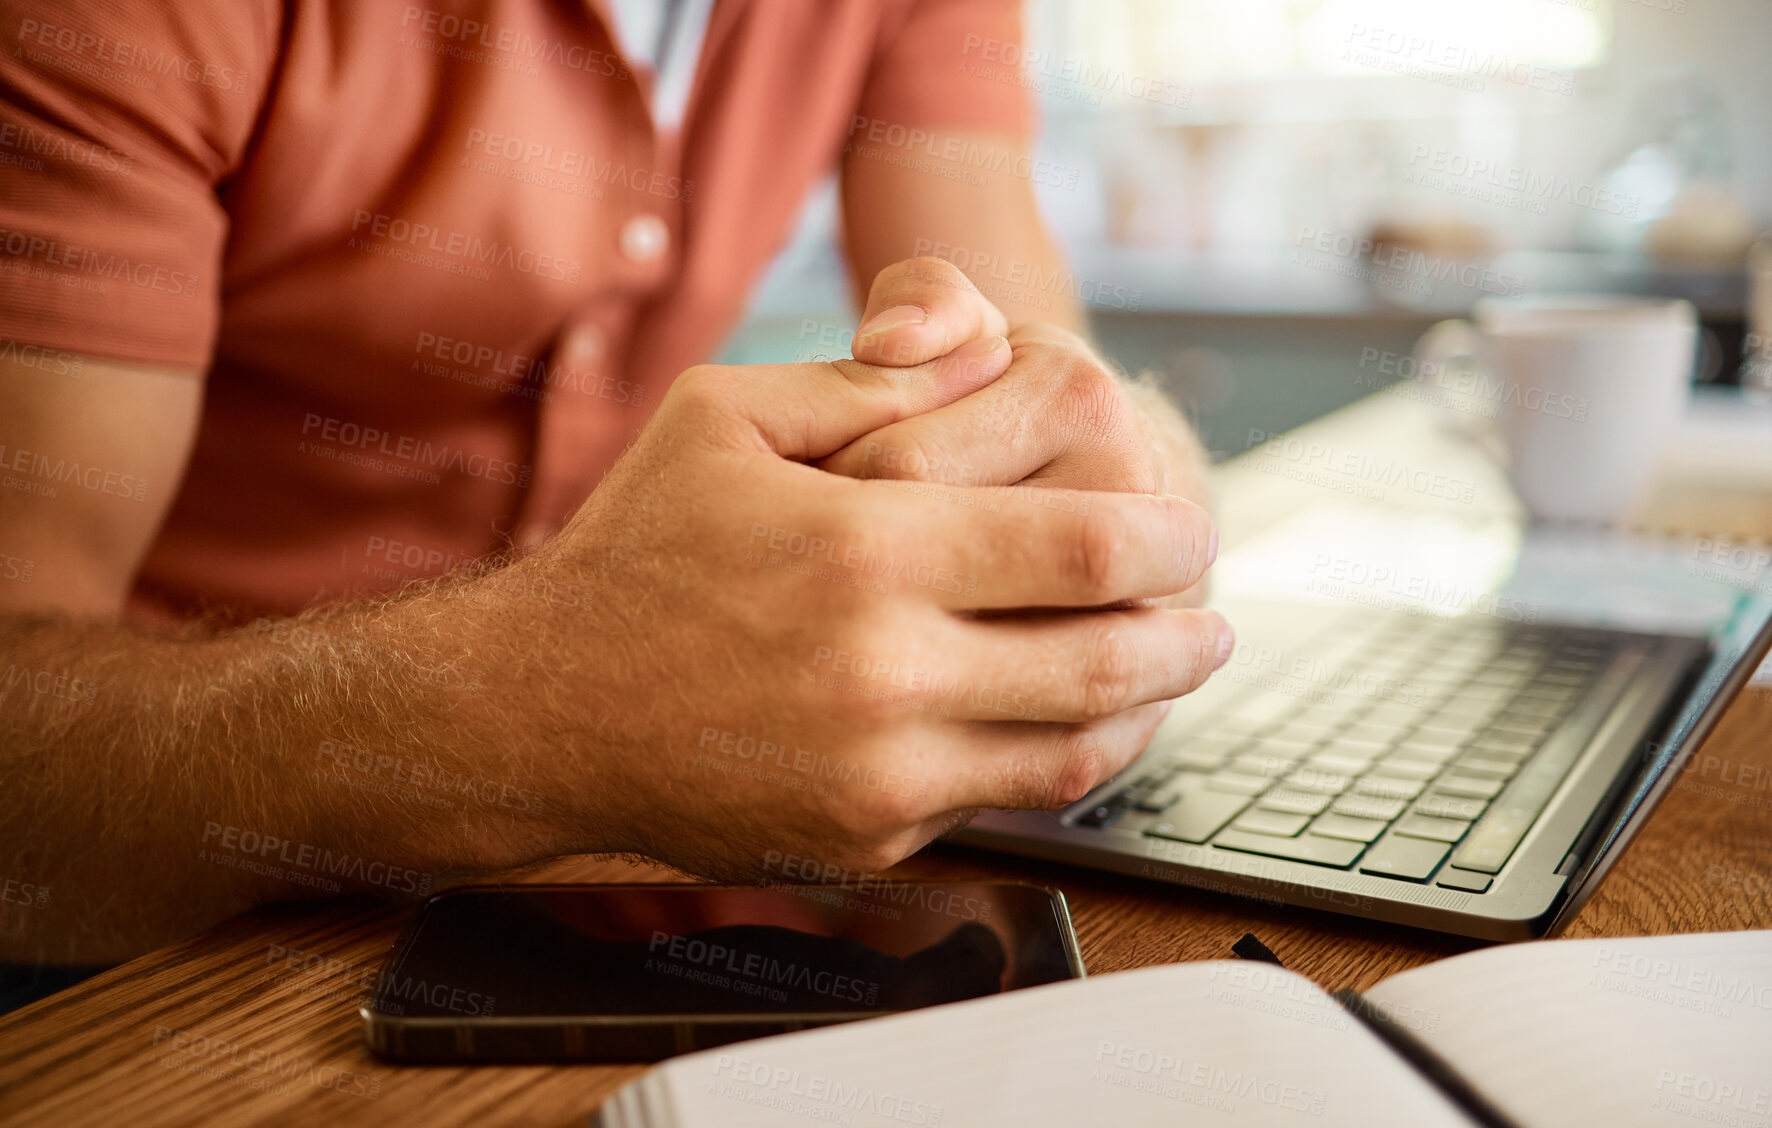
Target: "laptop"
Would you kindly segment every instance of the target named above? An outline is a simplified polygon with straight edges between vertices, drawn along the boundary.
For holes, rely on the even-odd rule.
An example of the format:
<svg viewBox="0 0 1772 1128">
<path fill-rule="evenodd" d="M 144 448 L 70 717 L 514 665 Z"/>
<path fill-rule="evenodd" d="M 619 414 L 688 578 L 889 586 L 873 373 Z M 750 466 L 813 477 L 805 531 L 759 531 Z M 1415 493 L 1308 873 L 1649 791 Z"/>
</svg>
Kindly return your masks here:
<svg viewBox="0 0 1772 1128">
<path fill-rule="evenodd" d="M 952 838 L 960 843 L 1292 905 L 1306 906 L 1490 940 L 1522 939 L 1555 933 L 1576 913 L 1675 782 L 1696 748 L 1772 646 L 1772 582 L 1744 567 L 1707 567 L 1694 546 L 1584 529 L 1526 526 L 1510 521 L 1318 506 L 1299 513 L 1217 564 L 1213 603 L 1239 632 L 1236 653 L 1205 687 L 1178 701 L 1141 758 L 1126 771 L 1062 812 L 986 812 Z"/>
</svg>

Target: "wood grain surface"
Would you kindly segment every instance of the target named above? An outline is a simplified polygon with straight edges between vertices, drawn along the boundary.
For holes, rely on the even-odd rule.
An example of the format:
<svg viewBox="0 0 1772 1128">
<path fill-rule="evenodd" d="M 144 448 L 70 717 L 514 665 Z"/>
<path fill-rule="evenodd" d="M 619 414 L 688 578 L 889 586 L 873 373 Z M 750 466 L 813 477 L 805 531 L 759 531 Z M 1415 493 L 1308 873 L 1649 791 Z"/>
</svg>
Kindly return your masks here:
<svg viewBox="0 0 1772 1128">
<path fill-rule="evenodd" d="M 400 1066 L 376 1059 L 365 1048 L 356 1011 L 362 991 L 411 912 L 363 900 L 263 908 L 0 1018 L 0 1125 L 381 1125 L 582 1125 L 613 1089 L 643 1072 L 640 1066 Z M 905 878 L 1028 880 L 1060 887 L 1069 899 L 1089 971 L 1098 974 L 1155 964 L 1226 957 L 1242 933 L 1254 932 L 1290 966 L 1330 988 L 1366 988 L 1394 972 L 1470 949 L 1476 942 L 1408 929 L 951 847 L 935 847 L 892 871 Z M 1633 846 L 1568 931 L 1571 936 L 1618 936 L 1772 927 L 1772 693 L 1754 689 L 1737 701 Z M 596 859 L 569 859 L 525 873 L 515 880 L 618 882 L 674 879 L 665 871 Z M 287 972 L 288 952 L 300 952 L 312 970 Z"/>
</svg>

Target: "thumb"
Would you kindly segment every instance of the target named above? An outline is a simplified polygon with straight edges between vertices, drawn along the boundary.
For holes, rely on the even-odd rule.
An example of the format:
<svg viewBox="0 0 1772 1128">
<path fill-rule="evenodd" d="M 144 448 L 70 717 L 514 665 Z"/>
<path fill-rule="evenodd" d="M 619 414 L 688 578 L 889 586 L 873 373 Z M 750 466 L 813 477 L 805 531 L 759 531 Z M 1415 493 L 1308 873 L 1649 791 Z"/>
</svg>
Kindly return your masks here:
<svg viewBox="0 0 1772 1128">
<path fill-rule="evenodd" d="M 855 359 L 879 365 L 908 366 L 924 363 L 973 338 L 1002 334 L 1008 330 L 1005 317 L 957 266 L 940 258 L 924 257 L 901 261 L 881 271 L 872 284 L 862 322 L 850 346 Z"/>
<path fill-rule="evenodd" d="M 858 438 L 893 423 L 951 403 L 996 380 L 1011 364 L 1011 348 L 1003 336 L 987 336 L 969 342 L 943 357 L 909 368 L 882 367 L 845 359 L 830 362 L 698 369 L 695 381 L 719 381 L 715 397 L 753 426 L 763 445 L 784 458 L 809 462 L 825 457 Z"/>
</svg>

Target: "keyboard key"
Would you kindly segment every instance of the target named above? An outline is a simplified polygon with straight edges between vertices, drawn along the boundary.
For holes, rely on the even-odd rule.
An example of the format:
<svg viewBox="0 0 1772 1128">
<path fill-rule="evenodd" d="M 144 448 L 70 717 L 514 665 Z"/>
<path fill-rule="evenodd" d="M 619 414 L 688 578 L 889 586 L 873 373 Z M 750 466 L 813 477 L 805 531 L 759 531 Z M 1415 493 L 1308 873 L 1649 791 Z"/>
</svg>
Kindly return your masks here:
<svg viewBox="0 0 1772 1128">
<path fill-rule="evenodd" d="M 1211 720 L 1211 729 L 1213 736 L 1241 740 L 1246 740 L 1274 723 L 1271 719 L 1256 719 L 1217 713 Z"/>
<path fill-rule="evenodd" d="M 1503 740 L 1513 740 L 1520 743 L 1536 743 L 1559 722 L 1552 719 L 1533 721 L 1504 715 L 1504 717 L 1493 722 L 1485 732 L 1487 737 Z"/>
<path fill-rule="evenodd" d="M 1191 773 L 1179 773 L 1172 779 L 1146 792 L 1135 804 L 1138 810 L 1149 812 L 1161 812 L 1168 809 L 1187 792 L 1197 790 L 1203 782 L 1203 776 Z"/>
<path fill-rule="evenodd" d="M 1247 722 L 1271 723 L 1292 712 L 1298 703 L 1296 699 L 1283 694 L 1257 690 L 1235 701 L 1223 712 L 1226 719 L 1234 718 Z"/>
<path fill-rule="evenodd" d="M 1434 785 L 1436 790 L 1447 795 L 1484 800 L 1492 799 L 1502 790 L 1503 780 L 1467 775 L 1453 774 L 1437 779 Z"/>
<path fill-rule="evenodd" d="M 1229 770 L 1251 776 L 1269 778 L 1284 775 L 1293 770 L 1296 761 L 1285 757 L 1245 753 L 1233 759 L 1228 766 Z"/>
<path fill-rule="evenodd" d="M 1109 826 L 1125 813 L 1130 804 L 1129 792 L 1124 790 L 1111 796 L 1097 805 L 1089 809 L 1075 819 L 1074 825 L 1091 828 L 1103 828 Z"/>
<path fill-rule="evenodd" d="M 1428 749 L 1444 750 L 1449 753 L 1459 748 L 1471 736 L 1465 730 L 1448 731 L 1429 728 L 1424 726 L 1417 729 L 1398 746 Z"/>
<path fill-rule="evenodd" d="M 1343 796 L 1334 803 L 1333 810 L 1338 813 L 1355 817 L 1390 821 L 1398 817 L 1406 807 L 1403 799 L 1389 799 L 1366 795 L 1353 794 Z"/>
<path fill-rule="evenodd" d="M 1280 756 L 1295 761 L 1301 759 L 1317 747 L 1318 741 L 1297 740 L 1289 738 L 1262 734 L 1256 738 L 1251 746 L 1244 751 L 1251 753 Z"/>
<path fill-rule="evenodd" d="M 1459 870 L 1449 866 L 1436 877 L 1435 884 L 1441 887 L 1477 893 L 1485 893 L 1494 879 L 1490 875 Z"/>
<path fill-rule="evenodd" d="M 1435 817 L 1469 821 L 1478 818 L 1487 806 L 1486 802 L 1474 799 L 1443 795 L 1435 793 L 1417 802 L 1414 809 L 1416 813 Z"/>
<path fill-rule="evenodd" d="M 1149 835 L 1191 843 L 1202 843 L 1223 827 L 1250 803 L 1249 796 L 1201 788 L 1186 793 L 1178 803 L 1167 811 L 1162 819 L 1145 831 Z"/>
<path fill-rule="evenodd" d="M 1472 742 L 1469 746 L 1468 751 L 1494 752 L 1501 756 L 1510 757 L 1521 757 L 1529 755 L 1536 749 L 1538 742 L 1534 741 L 1488 736 L 1483 736 Z"/>
<path fill-rule="evenodd" d="M 1419 795 L 1426 785 L 1423 781 L 1398 778 L 1376 774 L 1366 776 L 1357 782 L 1354 789 L 1356 793 L 1384 799 L 1410 800 Z"/>
<path fill-rule="evenodd" d="M 1424 763 L 1443 764 L 1460 754 L 1456 745 L 1420 745 L 1412 738 L 1399 745 L 1396 754 L 1400 758 Z"/>
<path fill-rule="evenodd" d="M 1424 781 L 1430 780 L 1442 771 L 1442 765 L 1407 759 L 1394 759 L 1388 758 L 1379 764 L 1375 770 L 1383 774 L 1404 778 Z"/>
<path fill-rule="evenodd" d="M 1295 836 L 1311 822 L 1309 815 L 1257 808 L 1246 811 L 1232 823 L 1233 828 L 1258 833 L 1286 837 Z"/>
<path fill-rule="evenodd" d="M 1291 719 L 1293 723 L 1312 724 L 1324 731 L 1332 731 L 1348 721 L 1353 713 L 1360 707 L 1356 701 L 1335 701 L 1307 708 L 1294 715 Z"/>
<path fill-rule="evenodd" d="M 1258 805 L 1264 809 L 1314 816 L 1324 810 L 1331 802 L 1331 796 L 1281 786 L 1259 799 Z"/>
<path fill-rule="evenodd" d="M 1263 742 L 1276 739 L 1296 742 L 1307 746 L 1313 746 L 1327 737 L 1332 730 L 1328 726 L 1288 720 L 1263 733 Z"/>
<path fill-rule="evenodd" d="M 1426 839 L 1406 837 L 1393 834 L 1369 849 L 1360 864 L 1360 872 L 1414 881 L 1425 881 L 1440 863 L 1450 849 L 1448 844 Z"/>
<path fill-rule="evenodd" d="M 1225 752 L 1214 747 L 1184 748 L 1171 754 L 1166 761 L 1171 766 L 1188 770 L 1209 771 L 1217 769 L 1225 760 Z"/>
<path fill-rule="evenodd" d="M 1351 739 L 1364 741 L 1389 747 L 1403 734 L 1404 730 L 1398 726 L 1375 724 L 1359 721 L 1350 725 L 1336 736 L 1337 740 Z"/>
<path fill-rule="evenodd" d="M 1472 707 L 1499 707 L 1515 695 L 1511 685 L 1488 684 L 1493 679 L 1480 670 L 1463 686 L 1454 691 L 1449 698 L 1449 703 L 1456 702 Z M 1514 679 L 1510 676 L 1504 676 L 1502 680 L 1509 683 Z"/>
<path fill-rule="evenodd" d="M 1459 840 L 1470 827 L 1470 823 L 1464 821 L 1411 814 L 1396 823 L 1396 833 L 1404 835 L 1451 843 Z"/>
<path fill-rule="evenodd" d="M 1226 770 L 1221 770 L 1207 777 L 1207 788 L 1251 796 L 1255 795 L 1266 789 L 1270 782 L 1267 778 Z"/>
<path fill-rule="evenodd" d="M 1488 755 L 1474 756 L 1467 756 L 1456 763 L 1455 770 L 1461 774 L 1476 776 L 1485 776 L 1505 780 L 1514 774 L 1520 761 L 1508 759 L 1498 759 Z"/>
<path fill-rule="evenodd" d="M 1304 766 L 1283 779 L 1284 786 L 1329 795 L 1337 795 L 1351 787 L 1355 778 L 1355 774 L 1328 771 Z"/>
<path fill-rule="evenodd" d="M 1466 722 L 1496 712 L 1511 699 L 1511 695 L 1485 687 L 1473 687 L 1466 685 L 1453 690 L 1439 706 L 1434 715 L 1438 718 Z"/>
<path fill-rule="evenodd" d="M 1320 754 L 1338 755 L 1369 760 L 1387 753 L 1392 745 L 1388 740 L 1375 741 L 1352 738 L 1341 734 L 1318 750 Z"/>
<path fill-rule="evenodd" d="M 1522 689 L 1516 699 L 1517 703 L 1544 702 L 1566 706 L 1576 698 L 1578 691 L 1572 686 L 1546 684 L 1536 681 Z"/>
<path fill-rule="evenodd" d="M 1460 716 L 1456 715 L 1438 714 L 1431 717 L 1418 728 L 1416 735 L 1429 735 L 1455 739 L 1460 745 L 1474 738 L 1487 725 L 1490 715 L 1486 712 L 1478 714 Z"/>
<path fill-rule="evenodd" d="M 1419 721 L 1422 710 L 1413 706 L 1389 704 L 1375 707 L 1361 718 L 1364 723 L 1383 725 L 1399 730 Z"/>
<path fill-rule="evenodd" d="M 1359 842 L 1371 842 L 1383 833 L 1388 823 L 1382 820 L 1359 818 L 1331 812 L 1319 816 L 1311 825 L 1312 833 Z"/>
<path fill-rule="evenodd" d="M 1245 852 L 1339 868 L 1344 868 L 1352 864 L 1365 848 L 1364 843 L 1306 833 L 1297 837 L 1276 837 L 1232 829 L 1222 832 L 1213 841 L 1214 846 Z"/>
<path fill-rule="evenodd" d="M 1370 759 L 1360 759 L 1338 754 L 1320 753 L 1310 757 L 1306 763 L 1309 767 L 1324 771 L 1340 773 L 1355 776 L 1362 774 L 1370 764 Z"/>
<path fill-rule="evenodd" d="M 1240 733 L 1226 733 L 1218 731 L 1213 720 L 1209 718 L 1203 731 L 1193 731 L 1171 737 L 1166 733 L 1159 733 L 1160 737 L 1167 738 L 1167 751 L 1172 753 L 1187 752 L 1198 752 L 1221 756 L 1232 754 L 1248 742 L 1248 737 Z"/>
<path fill-rule="evenodd" d="M 1557 688 L 1579 689 L 1587 684 L 1588 676 L 1584 674 L 1561 671 L 1544 671 L 1535 676 L 1532 685 Z"/>
<path fill-rule="evenodd" d="M 1521 809 L 1498 809 L 1481 821 L 1467 838 L 1454 858 L 1455 864 L 1466 869 L 1492 874 L 1499 871 L 1517 847 L 1536 818 L 1537 810 Z"/>
</svg>

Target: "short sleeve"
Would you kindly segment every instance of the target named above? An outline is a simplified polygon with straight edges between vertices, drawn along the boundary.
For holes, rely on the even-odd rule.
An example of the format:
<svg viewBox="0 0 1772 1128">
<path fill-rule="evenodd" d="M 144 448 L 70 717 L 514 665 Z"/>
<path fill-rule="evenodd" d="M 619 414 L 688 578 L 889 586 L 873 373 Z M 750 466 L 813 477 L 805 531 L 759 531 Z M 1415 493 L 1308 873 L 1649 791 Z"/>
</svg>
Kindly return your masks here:
<svg viewBox="0 0 1772 1128">
<path fill-rule="evenodd" d="M 1015 64 L 1022 58 L 1022 25 L 1020 0 L 910 0 L 898 14 L 896 27 L 889 19 L 883 29 L 858 112 L 871 118 L 902 125 L 993 130 L 1024 138 L 1032 136 L 1034 120 L 1025 71 Z"/>
<path fill-rule="evenodd" d="M 0 338 L 150 364 L 207 366 L 214 343 L 220 306 L 220 266 L 228 222 L 217 192 L 243 158 L 276 61 L 280 17 L 272 0 L 215 0 L 164 4 L 125 0 L 50 0 L 11 8 L 0 39 Z"/>
</svg>

